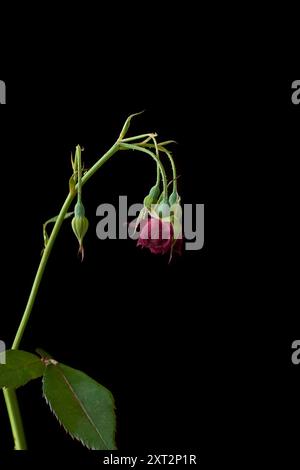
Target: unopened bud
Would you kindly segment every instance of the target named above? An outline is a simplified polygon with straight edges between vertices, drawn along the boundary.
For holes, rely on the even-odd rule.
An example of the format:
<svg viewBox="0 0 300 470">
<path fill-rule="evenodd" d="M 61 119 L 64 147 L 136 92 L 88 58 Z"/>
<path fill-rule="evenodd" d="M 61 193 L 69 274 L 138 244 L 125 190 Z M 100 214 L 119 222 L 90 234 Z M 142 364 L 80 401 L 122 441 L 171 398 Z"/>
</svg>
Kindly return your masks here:
<svg viewBox="0 0 300 470">
<path fill-rule="evenodd" d="M 173 191 L 169 198 L 169 202 L 170 206 L 174 206 L 173 205 L 178 203 L 180 200 L 180 198 L 177 192 L 178 191 Z"/>
<path fill-rule="evenodd" d="M 144 199 L 144 206 L 148 209 L 150 210 L 152 205 L 156 204 L 159 198 L 160 194 L 160 190 L 159 185 L 156 185 L 152 187 L 149 193 Z"/>
<path fill-rule="evenodd" d="M 170 207 L 168 201 L 168 199 L 163 199 L 161 203 L 157 206 L 156 211 L 159 217 L 162 218 L 169 217 L 170 215 Z"/>
<path fill-rule="evenodd" d="M 160 194 L 160 190 L 159 185 L 156 185 L 152 187 L 149 193 L 149 195 L 152 199 L 152 203 L 154 204 L 158 201 Z"/>
<path fill-rule="evenodd" d="M 75 235 L 79 243 L 79 253 L 81 253 L 82 259 L 83 261 L 84 255 L 83 240 L 85 235 L 86 235 L 89 225 L 88 219 L 85 216 L 85 210 L 83 205 L 81 202 L 77 202 L 75 206 L 75 212 L 74 210 L 75 215 L 73 219 L 72 220 L 72 228 Z"/>
</svg>

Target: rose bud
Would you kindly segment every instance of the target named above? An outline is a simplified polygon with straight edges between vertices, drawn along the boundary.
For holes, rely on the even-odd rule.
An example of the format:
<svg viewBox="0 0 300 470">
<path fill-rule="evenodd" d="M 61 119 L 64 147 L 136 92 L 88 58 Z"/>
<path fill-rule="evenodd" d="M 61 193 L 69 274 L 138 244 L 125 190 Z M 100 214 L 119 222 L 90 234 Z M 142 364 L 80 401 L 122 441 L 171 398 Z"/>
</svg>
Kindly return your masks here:
<svg viewBox="0 0 300 470">
<path fill-rule="evenodd" d="M 183 249 L 182 226 L 182 209 L 180 203 L 180 198 L 178 194 L 174 192 L 170 197 L 171 207 L 169 202 L 166 198 L 161 202 L 151 214 L 150 218 L 141 221 L 140 224 L 141 229 L 139 239 L 137 245 L 148 249 L 155 254 L 170 254 L 169 262 L 171 261 L 173 253 L 181 255 Z"/>
<path fill-rule="evenodd" d="M 83 205 L 81 202 L 77 202 L 75 206 L 75 215 L 73 219 L 72 220 L 72 228 L 75 235 L 79 243 L 79 252 L 81 255 L 83 261 L 84 256 L 83 239 L 87 232 L 89 225 L 88 219 L 85 216 L 85 210 Z"/>
<path fill-rule="evenodd" d="M 152 187 L 149 193 L 144 199 L 144 206 L 149 210 L 151 210 L 151 206 L 157 203 L 158 200 L 160 195 L 160 190 L 159 185 L 156 185 Z"/>
</svg>

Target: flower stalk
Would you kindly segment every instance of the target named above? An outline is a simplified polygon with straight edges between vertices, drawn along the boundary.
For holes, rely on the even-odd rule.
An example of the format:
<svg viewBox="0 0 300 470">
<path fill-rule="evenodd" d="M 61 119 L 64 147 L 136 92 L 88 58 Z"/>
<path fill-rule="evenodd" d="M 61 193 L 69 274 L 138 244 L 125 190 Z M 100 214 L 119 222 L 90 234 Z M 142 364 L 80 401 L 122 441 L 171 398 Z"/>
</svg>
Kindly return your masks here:
<svg viewBox="0 0 300 470">
<path fill-rule="evenodd" d="M 168 155 L 171 161 L 173 170 L 173 193 L 176 188 L 176 168 L 171 156 L 167 149 L 157 143 L 155 138 L 157 134 L 144 134 L 134 137 L 124 138 L 127 133 L 133 114 L 127 120 L 121 132 L 120 136 L 113 146 L 83 175 L 83 170 L 81 160 L 81 148 L 77 145 L 74 161 L 72 159 L 73 174 L 69 182 L 69 192 L 62 206 L 58 216 L 51 219 L 44 225 L 44 248 L 39 266 L 34 280 L 27 304 L 13 342 L 12 349 L 18 349 L 28 324 L 44 273 L 51 253 L 60 230 L 65 219 L 71 216 L 73 212 L 68 212 L 72 203 L 77 195 L 77 202 L 75 206 L 74 215 L 72 222 L 72 228 L 79 242 L 81 254 L 83 255 L 82 241 L 88 227 L 88 222 L 85 216 L 84 209 L 82 202 L 82 188 L 99 169 L 114 155 L 120 150 L 132 150 L 141 152 L 151 157 L 156 163 L 157 172 L 156 177 L 156 184 L 150 191 L 152 201 L 156 203 L 159 199 L 160 189 L 160 182 L 162 179 L 163 191 L 161 196 L 163 201 L 168 201 L 168 183 L 166 173 L 163 165 L 159 157 L 159 152 L 162 151 Z M 26 450 L 26 440 L 16 394 L 14 389 L 4 388 L 4 395 L 15 444 L 15 450 Z M 46 231 L 46 225 L 50 222 L 55 223 L 49 236 Z M 169 250 L 169 242 L 163 247 L 163 251 Z M 161 223 L 159 220 L 157 228 L 161 228 Z M 142 138 L 144 141 L 138 143 Z M 153 143 L 148 144 L 151 139 Z M 151 149 L 156 149 L 154 153 Z M 163 226 L 167 229 L 167 224 Z"/>
</svg>

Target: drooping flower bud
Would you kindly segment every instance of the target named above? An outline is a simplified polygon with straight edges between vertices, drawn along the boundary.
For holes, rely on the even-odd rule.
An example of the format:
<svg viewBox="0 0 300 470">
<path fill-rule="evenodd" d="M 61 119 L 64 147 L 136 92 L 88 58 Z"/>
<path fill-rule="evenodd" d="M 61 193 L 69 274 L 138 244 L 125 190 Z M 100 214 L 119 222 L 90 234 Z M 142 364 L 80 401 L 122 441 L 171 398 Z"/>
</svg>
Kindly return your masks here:
<svg viewBox="0 0 300 470">
<path fill-rule="evenodd" d="M 178 191 L 173 191 L 169 198 L 169 202 L 170 206 L 174 206 L 173 205 L 178 203 L 180 200 L 180 198 L 177 192 Z"/>
<path fill-rule="evenodd" d="M 152 187 L 149 193 L 144 199 L 144 206 L 149 210 L 151 210 L 151 206 L 157 203 L 158 200 L 160 195 L 160 190 L 159 185 L 156 185 Z"/>
<path fill-rule="evenodd" d="M 150 217 L 145 220 L 140 221 L 141 229 L 138 242 L 138 246 L 149 249 L 154 254 L 162 254 L 169 253 L 169 262 L 171 261 L 173 252 L 174 253 L 181 255 L 183 248 L 182 221 L 182 208 L 180 202 L 180 196 L 174 190 L 169 199 L 165 198 L 161 198 L 161 200 L 154 209 L 154 210 L 149 213 Z"/>
<path fill-rule="evenodd" d="M 160 189 L 159 185 L 156 185 L 152 187 L 149 193 L 150 198 L 151 196 L 152 202 L 154 204 L 158 201 L 160 194 Z"/>
<path fill-rule="evenodd" d="M 177 239 L 182 237 L 182 208 L 180 202 L 181 199 L 179 195 L 176 190 L 174 191 L 173 191 L 169 198 L 170 210 L 170 220 L 173 225 L 174 231 L 174 239 L 177 240 Z"/>
<path fill-rule="evenodd" d="M 152 209 L 158 201 L 160 196 L 160 189 L 159 184 L 157 184 L 151 188 L 148 195 L 144 198 L 143 204 L 144 206 L 140 212 L 136 220 L 135 220 L 130 224 L 133 228 L 133 235 L 135 235 L 137 230 L 137 227 L 145 220 Z"/>
<path fill-rule="evenodd" d="M 168 200 L 169 199 L 164 198 L 156 208 L 155 211 L 157 213 L 158 217 L 162 219 L 170 216 L 170 206 Z"/>
<path fill-rule="evenodd" d="M 81 202 L 77 202 L 75 206 L 74 214 L 75 214 L 73 219 L 72 220 L 72 228 L 75 235 L 79 243 L 79 252 L 81 255 L 83 261 L 84 255 L 83 240 L 85 235 L 86 235 L 89 225 L 88 219 L 85 216 L 85 210 L 83 205 Z"/>
</svg>

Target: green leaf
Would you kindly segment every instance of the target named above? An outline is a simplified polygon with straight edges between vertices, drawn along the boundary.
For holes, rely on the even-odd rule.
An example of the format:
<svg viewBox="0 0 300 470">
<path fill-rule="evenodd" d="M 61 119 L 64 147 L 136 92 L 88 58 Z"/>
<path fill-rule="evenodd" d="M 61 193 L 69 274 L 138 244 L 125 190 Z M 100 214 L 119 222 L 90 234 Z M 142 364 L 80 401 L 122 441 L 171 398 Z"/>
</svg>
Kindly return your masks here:
<svg viewBox="0 0 300 470">
<path fill-rule="evenodd" d="M 110 391 L 82 372 L 62 364 L 51 361 L 47 367 L 43 379 L 43 392 L 47 402 L 57 418 L 71 436 L 79 440 L 86 446 L 91 449 L 98 450 L 112 450 L 116 449 L 115 440 L 115 432 L 116 424 L 114 400 Z"/>
<path fill-rule="evenodd" d="M 0 388 L 6 387 L 17 388 L 32 380 L 42 376 L 44 372 L 45 366 L 39 357 L 33 354 L 24 351 L 16 350 L 10 350 L 6 352 L 6 364 L 0 364 Z"/>
</svg>

